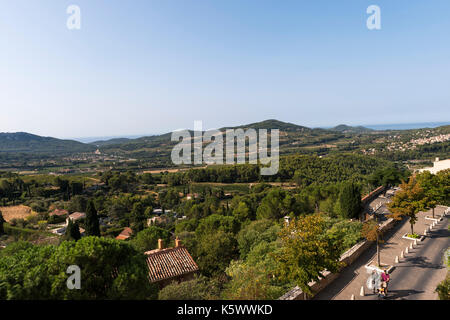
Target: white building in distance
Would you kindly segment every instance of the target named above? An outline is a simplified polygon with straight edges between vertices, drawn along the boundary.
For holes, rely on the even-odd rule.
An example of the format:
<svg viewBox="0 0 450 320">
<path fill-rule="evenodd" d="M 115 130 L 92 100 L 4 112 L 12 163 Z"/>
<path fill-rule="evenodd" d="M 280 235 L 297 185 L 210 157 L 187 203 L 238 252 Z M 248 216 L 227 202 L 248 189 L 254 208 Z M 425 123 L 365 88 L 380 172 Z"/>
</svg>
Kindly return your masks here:
<svg viewBox="0 0 450 320">
<path fill-rule="evenodd" d="M 429 171 L 430 173 L 435 174 L 440 171 L 448 169 L 450 169 L 450 159 L 442 160 L 440 162 L 439 158 L 436 158 L 433 164 L 433 167 L 429 167 L 421 169 L 419 169 L 419 172 Z"/>
</svg>

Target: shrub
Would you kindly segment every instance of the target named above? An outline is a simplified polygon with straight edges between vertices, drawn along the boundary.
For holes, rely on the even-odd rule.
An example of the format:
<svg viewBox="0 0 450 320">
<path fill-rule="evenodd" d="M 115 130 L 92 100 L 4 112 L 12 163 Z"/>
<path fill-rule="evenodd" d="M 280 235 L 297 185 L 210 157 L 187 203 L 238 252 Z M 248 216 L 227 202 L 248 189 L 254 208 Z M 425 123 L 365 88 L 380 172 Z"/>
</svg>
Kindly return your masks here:
<svg viewBox="0 0 450 320">
<path fill-rule="evenodd" d="M 158 300 L 205 300 L 218 299 L 220 291 L 217 282 L 212 279 L 206 278 L 202 276 L 196 276 L 193 280 L 182 282 L 181 283 L 173 282 L 159 291 Z"/>
<path fill-rule="evenodd" d="M 440 283 L 437 287 L 435 291 L 437 292 L 440 300 L 450 300 L 450 273 L 448 273 L 446 279 Z"/>
</svg>

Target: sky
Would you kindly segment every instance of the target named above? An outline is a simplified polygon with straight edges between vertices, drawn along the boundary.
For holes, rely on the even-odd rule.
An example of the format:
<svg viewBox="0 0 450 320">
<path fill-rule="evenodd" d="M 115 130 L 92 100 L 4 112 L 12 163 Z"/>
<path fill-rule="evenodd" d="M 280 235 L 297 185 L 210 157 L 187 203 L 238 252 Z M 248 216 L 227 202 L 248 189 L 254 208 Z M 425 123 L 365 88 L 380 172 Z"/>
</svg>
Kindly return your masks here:
<svg viewBox="0 0 450 320">
<path fill-rule="evenodd" d="M 343 123 L 352 125 L 450 121 L 450 42 L 448 36 L 450 32 L 450 0 L 370 0 L 312 0 L 308 1 L 224 0 L 35 0 L 0 0 L 0 132 L 26 132 L 59 138 L 140 135 L 163 133 L 182 128 L 193 128 L 194 120 L 201 120 L 205 129 L 238 125 L 270 119 L 276 119 L 310 127 L 331 126 Z M 381 10 L 381 30 L 369 30 L 365 24 L 369 16 L 366 11 L 368 5 L 378 5 Z M 70 15 L 66 12 L 69 5 L 77 5 L 81 11 L 80 30 L 69 30 L 66 23 Z"/>
</svg>

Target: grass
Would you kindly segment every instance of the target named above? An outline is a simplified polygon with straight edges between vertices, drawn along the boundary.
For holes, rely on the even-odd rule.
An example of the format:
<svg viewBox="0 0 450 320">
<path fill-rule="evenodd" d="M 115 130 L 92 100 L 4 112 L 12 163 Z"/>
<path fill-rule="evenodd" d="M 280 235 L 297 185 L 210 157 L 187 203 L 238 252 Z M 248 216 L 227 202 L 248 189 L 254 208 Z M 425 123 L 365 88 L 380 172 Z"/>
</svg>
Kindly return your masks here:
<svg viewBox="0 0 450 320">
<path fill-rule="evenodd" d="M 32 215 L 37 215 L 37 213 L 33 211 L 30 207 L 23 205 L 15 205 L 17 206 L 0 207 L 0 211 L 2 212 L 4 219 L 8 222 L 12 220 L 13 219 L 24 219 L 29 216 Z"/>
</svg>

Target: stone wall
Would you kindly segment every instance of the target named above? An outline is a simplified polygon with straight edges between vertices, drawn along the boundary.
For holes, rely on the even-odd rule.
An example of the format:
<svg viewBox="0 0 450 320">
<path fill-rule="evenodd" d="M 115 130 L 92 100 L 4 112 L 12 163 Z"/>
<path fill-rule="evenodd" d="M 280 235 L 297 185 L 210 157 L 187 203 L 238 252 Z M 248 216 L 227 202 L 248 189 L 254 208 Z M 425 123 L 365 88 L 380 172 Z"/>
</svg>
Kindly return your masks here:
<svg viewBox="0 0 450 320">
<path fill-rule="evenodd" d="M 362 205 L 365 205 L 369 203 L 381 194 L 384 190 L 385 189 L 384 186 L 380 186 L 362 198 L 361 201 Z"/>
</svg>

